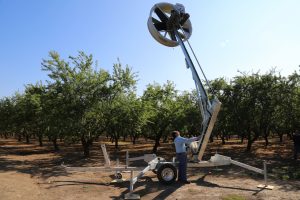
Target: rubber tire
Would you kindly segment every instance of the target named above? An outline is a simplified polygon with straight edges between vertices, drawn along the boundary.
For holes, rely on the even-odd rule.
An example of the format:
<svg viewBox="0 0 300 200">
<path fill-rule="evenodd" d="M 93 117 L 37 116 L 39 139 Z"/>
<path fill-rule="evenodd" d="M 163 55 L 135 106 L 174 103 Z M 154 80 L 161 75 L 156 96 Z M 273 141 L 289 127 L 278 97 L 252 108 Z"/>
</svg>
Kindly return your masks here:
<svg viewBox="0 0 300 200">
<path fill-rule="evenodd" d="M 115 178 L 118 179 L 122 179 L 122 174 L 119 172 L 115 174 Z"/>
<path fill-rule="evenodd" d="M 175 182 L 177 177 L 177 169 L 171 164 L 164 164 L 162 165 L 161 165 L 157 171 L 157 177 L 160 183 L 167 185 L 169 185 Z M 171 180 L 167 181 L 163 179 L 162 175 L 162 171 L 167 168 L 170 168 L 173 172 L 174 173 L 174 177 Z"/>
</svg>

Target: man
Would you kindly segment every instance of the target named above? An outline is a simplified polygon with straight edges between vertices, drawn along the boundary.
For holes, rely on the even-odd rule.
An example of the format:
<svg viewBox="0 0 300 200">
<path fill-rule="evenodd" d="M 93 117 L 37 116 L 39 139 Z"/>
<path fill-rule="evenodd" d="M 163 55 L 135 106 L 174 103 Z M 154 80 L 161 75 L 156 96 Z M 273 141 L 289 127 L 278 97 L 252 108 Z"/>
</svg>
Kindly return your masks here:
<svg viewBox="0 0 300 200">
<path fill-rule="evenodd" d="M 188 138 L 181 137 L 179 131 L 173 131 L 172 134 L 174 141 L 176 152 L 176 157 L 179 162 L 178 169 L 178 181 L 184 184 L 188 184 L 190 183 L 187 179 L 187 173 L 186 175 L 187 167 L 187 161 L 186 144 L 187 144 L 192 142 L 198 140 L 198 137 Z"/>
<path fill-rule="evenodd" d="M 299 130 L 295 130 L 297 131 L 293 134 L 294 148 L 294 159 L 297 160 L 297 157 L 299 156 L 297 156 L 300 151 L 300 134 Z"/>
</svg>

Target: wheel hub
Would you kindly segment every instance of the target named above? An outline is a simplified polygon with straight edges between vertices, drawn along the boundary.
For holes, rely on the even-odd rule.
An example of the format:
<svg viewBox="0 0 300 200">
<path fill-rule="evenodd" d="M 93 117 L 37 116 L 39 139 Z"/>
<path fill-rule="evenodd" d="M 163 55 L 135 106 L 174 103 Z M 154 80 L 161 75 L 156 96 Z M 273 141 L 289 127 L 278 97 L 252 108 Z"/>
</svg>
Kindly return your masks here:
<svg viewBox="0 0 300 200">
<path fill-rule="evenodd" d="M 174 175 L 173 170 L 169 168 L 165 168 L 164 170 L 163 168 L 162 175 L 162 176 L 165 181 L 169 181 L 173 179 Z"/>
</svg>

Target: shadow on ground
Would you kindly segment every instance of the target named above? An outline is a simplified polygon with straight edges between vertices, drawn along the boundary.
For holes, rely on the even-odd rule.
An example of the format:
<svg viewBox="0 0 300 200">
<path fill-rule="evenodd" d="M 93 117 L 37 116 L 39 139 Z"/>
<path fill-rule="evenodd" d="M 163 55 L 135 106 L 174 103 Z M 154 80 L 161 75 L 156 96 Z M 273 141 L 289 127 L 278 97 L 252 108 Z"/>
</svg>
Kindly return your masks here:
<svg viewBox="0 0 300 200">
<path fill-rule="evenodd" d="M 82 156 L 82 150 L 80 145 L 66 146 L 60 144 L 61 151 L 57 152 L 53 151 L 51 144 L 47 144 L 43 147 L 40 147 L 36 144 L 29 144 L 19 143 L 12 139 L 0 140 L 0 172 L 13 171 L 29 174 L 32 176 L 46 179 L 51 177 L 64 176 L 69 175 L 61 166 L 62 163 L 69 166 L 103 166 L 104 160 L 100 146 L 100 143 L 96 143 L 92 146 L 91 157 L 87 159 Z M 300 161 L 296 161 L 292 159 L 292 147 L 291 143 L 284 145 L 278 143 L 274 143 L 266 148 L 261 141 L 256 142 L 253 148 L 253 153 L 245 153 L 245 145 L 238 142 L 229 142 L 224 145 L 220 145 L 220 141 L 209 144 L 204 158 L 207 159 L 216 152 L 223 155 L 229 155 L 233 159 L 262 169 L 264 159 L 268 162 L 269 179 L 273 182 L 281 186 L 280 190 L 289 191 L 300 191 L 300 186 L 299 179 L 291 176 L 291 180 L 282 180 L 281 174 L 277 173 L 276 169 L 287 169 L 287 171 L 293 173 L 299 171 Z M 202 169 L 188 169 L 191 174 L 203 173 L 203 177 L 194 182 L 201 187 L 215 187 L 242 190 L 244 188 L 238 188 L 230 187 L 230 184 L 223 186 L 205 181 L 205 174 L 212 172 L 214 177 L 225 177 L 229 180 L 231 179 L 247 177 L 263 182 L 262 176 L 235 166 L 227 166 L 225 167 Z M 142 196 L 152 192 L 162 191 L 153 199 L 163 199 L 181 187 L 175 184 L 167 187 L 162 185 L 148 177 L 143 177 L 140 181 L 135 184 L 136 192 Z M 130 157 L 141 156 L 146 153 L 151 153 L 152 143 L 141 143 L 134 146 L 129 143 L 126 143 L 120 146 L 121 151 L 116 152 L 112 144 L 107 143 L 107 149 L 112 160 L 119 158 L 121 163 L 125 164 L 125 154 L 127 150 L 130 152 Z M 174 150 L 171 144 L 167 143 L 162 143 L 157 154 L 157 155 L 165 158 L 170 161 L 174 155 Z M 63 181 L 57 186 L 64 186 L 72 184 L 95 184 L 106 185 L 106 183 L 92 183 L 76 181 Z M 115 187 L 124 188 L 128 188 L 129 182 L 123 183 L 115 183 Z M 138 166 L 144 166 L 145 162 L 134 162 L 133 165 Z M 260 192 L 260 190 L 252 190 L 254 194 Z M 121 196 L 111 197 L 116 199 L 121 198 Z M 128 189 L 121 194 L 129 193 Z M 143 185 L 142 190 L 138 187 Z"/>
</svg>

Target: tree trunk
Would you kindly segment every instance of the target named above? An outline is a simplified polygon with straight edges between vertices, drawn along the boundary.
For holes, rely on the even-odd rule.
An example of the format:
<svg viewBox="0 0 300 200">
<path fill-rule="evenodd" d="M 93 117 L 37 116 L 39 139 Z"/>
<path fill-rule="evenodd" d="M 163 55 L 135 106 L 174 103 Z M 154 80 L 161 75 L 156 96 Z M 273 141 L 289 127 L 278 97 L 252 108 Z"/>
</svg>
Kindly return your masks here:
<svg viewBox="0 0 300 200">
<path fill-rule="evenodd" d="M 247 133 L 247 138 L 248 140 L 247 145 L 246 152 L 250 152 L 251 150 L 252 144 L 258 139 L 259 135 L 259 130 L 255 130 L 255 131 L 248 130 Z M 252 138 L 252 133 L 254 134 Z"/>
<path fill-rule="evenodd" d="M 246 152 L 250 152 L 251 150 L 252 145 L 254 141 L 252 140 L 250 139 L 252 138 L 248 139 L 246 150 Z"/>
<path fill-rule="evenodd" d="M 222 141 L 223 146 L 225 143 L 225 138 L 223 135 L 221 137 Z"/>
<path fill-rule="evenodd" d="M 168 141 L 168 136 L 165 136 L 163 139 L 163 143 L 167 143 Z"/>
<path fill-rule="evenodd" d="M 281 144 L 283 141 L 283 134 L 279 133 L 278 133 L 280 141 Z"/>
<path fill-rule="evenodd" d="M 290 132 L 288 133 L 287 134 L 288 138 L 291 140 L 293 140 L 293 136 L 291 135 L 294 135 Z"/>
<path fill-rule="evenodd" d="M 269 144 L 269 142 L 268 138 L 270 134 L 270 129 L 269 131 L 268 125 L 266 129 L 265 127 L 264 134 L 265 144 L 266 148 Z"/>
<path fill-rule="evenodd" d="M 52 139 L 53 146 L 55 151 L 59 151 L 59 148 L 57 144 L 57 138 L 56 137 Z"/>
<path fill-rule="evenodd" d="M 111 143 L 114 143 L 115 139 L 114 141 L 114 137 L 111 136 L 110 139 Z"/>
<path fill-rule="evenodd" d="M 112 137 L 115 143 L 115 150 L 119 150 L 118 142 L 119 138 L 119 133 L 114 130 L 111 130 L 112 134 L 113 133 Z"/>
<path fill-rule="evenodd" d="M 214 135 L 211 135 L 209 141 L 211 143 L 214 141 L 213 136 Z"/>
<path fill-rule="evenodd" d="M 268 136 L 265 135 L 264 137 L 265 141 L 265 146 L 267 147 L 269 144 Z"/>
<path fill-rule="evenodd" d="M 90 147 L 92 144 L 92 139 L 90 139 L 86 140 L 83 135 L 81 138 L 81 141 L 84 153 L 84 157 L 89 157 L 90 155 Z"/>
<path fill-rule="evenodd" d="M 42 139 L 43 141 L 43 136 L 41 135 L 38 136 L 39 142 L 39 146 L 42 147 L 43 146 L 43 142 Z"/>
<path fill-rule="evenodd" d="M 30 143 L 29 136 L 28 134 L 25 135 L 26 141 L 26 143 L 29 144 Z"/>
<path fill-rule="evenodd" d="M 160 137 L 156 137 L 155 142 L 155 144 L 153 148 L 152 153 L 156 154 L 157 153 L 157 149 L 160 144 L 159 141 L 160 141 Z"/>
<path fill-rule="evenodd" d="M 221 135 L 222 145 L 225 145 L 225 136 L 224 132 L 221 132 Z"/>
<path fill-rule="evenodd" d="M 132 138 L 132 144 L 136 144 L 136 140 L 137 136 L 133 135 Z"/>
<path fill-rule="evenodd" d="M 241 137 L 241 144 L 245 143 L 244 142 L 244 133 Z"/>
<path fill-rule="evenodd" d="M 119 137 L 115 136 L 115 149 L 118 150 L 119 150 L 118 142 L 118 138 Z"/>
<path fill-rule="evenodd" d="M 229 141 L 230 137 L 230 135 L 227 135 L 225 136 L 227 141 Z"/>
<path fill-rule="evenodd" d="M 215 137 L 216 137 L 217 141 L 219 138 L 219 134 L 221 133 L 218 132 Z"/>
</svg>

